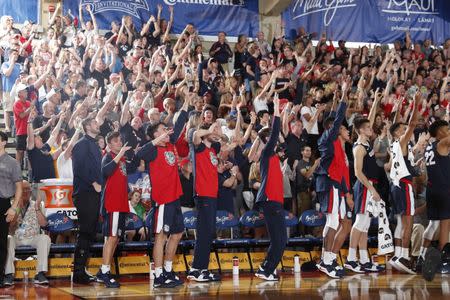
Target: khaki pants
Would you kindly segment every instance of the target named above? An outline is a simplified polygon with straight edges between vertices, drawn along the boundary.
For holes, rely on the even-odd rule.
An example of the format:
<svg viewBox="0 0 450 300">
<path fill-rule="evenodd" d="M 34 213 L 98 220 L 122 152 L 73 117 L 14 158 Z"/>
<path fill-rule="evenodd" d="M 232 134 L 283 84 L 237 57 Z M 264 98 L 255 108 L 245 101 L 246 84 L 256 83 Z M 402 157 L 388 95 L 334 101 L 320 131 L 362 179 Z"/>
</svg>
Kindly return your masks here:
<svg viewBox="0 0 450 300">
<path fill-rule="evenodd" d="M 222 66 L 224 72 L 229 72 L 229 66 L 228 62 L 220 65 Z"/>
<path fill-rule="evenodd" d="M 15 272 L 14 264 L 15 250 L 16 246 L 31 246 L 36 248 L 37 254 L 37 267 L 36 272 L 48 272 L 48 258 L 50 250 L 51 241 L 48 235 L 43 234 L 39 234 L 32 238 L 19 239 L 13 236 L 9 235 L 8 238 L 8 247 L 7 260 L 5 268 L 5 274 L 14 274 Z"/>
<path fill-rule="evenodd" d="M 413 224 L 413 228 L 411 236 L 411 256 L 412 256 L 416 257 L 420 255 L 420 248 L 422 245 L 423 240 L 423 236 L 425 229 L 423 225 L 421 224 Z"/>
</svg>

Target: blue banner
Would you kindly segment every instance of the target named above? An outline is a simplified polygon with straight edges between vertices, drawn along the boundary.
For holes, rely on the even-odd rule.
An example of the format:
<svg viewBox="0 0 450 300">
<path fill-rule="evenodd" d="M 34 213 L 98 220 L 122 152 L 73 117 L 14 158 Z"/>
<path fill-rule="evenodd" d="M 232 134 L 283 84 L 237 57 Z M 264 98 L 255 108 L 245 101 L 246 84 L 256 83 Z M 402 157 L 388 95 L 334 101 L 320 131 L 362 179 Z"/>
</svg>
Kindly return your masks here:
<svg viewBox="0 0 450 300">
<path fill-rule="evenodd" d="M 291 38 L 295 37 L 297 29 L 303 26 L 308 33 L 316 33 L 318 40 L 323 32 L 327 34 L 327 39 L 360 42 L 388 43 L 405 38 L 405 32 L 409 30 L 413 41 L 422 41 L 429 38 L 437 45 L 442 44 L 450 35 L 450 1 L 444 0 L 294 0 L 283 14 L 283 18 L 286 25 L 286 34 Z"/>
<path fill-rule="evenodd" d="M 237 36 L 240 34 L 245 34 L 254 37 L 259 29 L 258 1 L 254 0 L 81 0 L 82 7 L 89 5 L 95 16 L 100 29 L 110 29 L 110 25 L 111 21 L 115 20 L 119 22 L 124 15 L 132 15 L 134 23 L 136 27 L 140 28 L 147 22 L 151 15 L 157 17 L 157 5 L 160 4 L 164 7 L 160 17 L 169 20 L 169 15 L 168 6 L 173 6 L 174 10 L 174 22 L 171 33 L 181 33 L 189 22 L 195 26 L 201 35 L 216 35 L 220 31 L 224 31 L 230 36 Z M 68 14 L 69 9 L 74 16 L 78 15 L 78 7 L 80 1 L 72 0 L 63 0 L 63 7 L 64 14 Z M 85 21 L 90 19 L 87 12 L 83 9 L 83 17 Z"/>
<path fill-rule="evenodd" d="M 0 0 L 0 16 L 8 15 L 13 18 L 15 23 L 23 23 L 28 20 L 34 22 L 32 23 L 37 23 L 39 19 L 39 0 L 28 0 L 24 1 L 10 0 Z"/>
</svg>

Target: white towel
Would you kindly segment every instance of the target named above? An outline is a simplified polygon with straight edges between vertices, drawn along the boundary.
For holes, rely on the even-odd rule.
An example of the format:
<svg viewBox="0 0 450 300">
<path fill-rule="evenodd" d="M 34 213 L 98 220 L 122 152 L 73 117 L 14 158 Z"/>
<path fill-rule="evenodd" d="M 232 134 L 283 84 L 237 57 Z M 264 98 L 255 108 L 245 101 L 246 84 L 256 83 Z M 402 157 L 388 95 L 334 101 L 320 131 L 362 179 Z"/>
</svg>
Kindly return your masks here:
<svg viewBox="0 0 450 300">
<path fill-rule="evenodd" d="M 367 211 L 374 217 L 378 217 L 378 248 L 377 255 L 384 255 L 390 253 L 394 251 L 394 247 L 392 233 L 389 226 L 389 222 L 386 213 L 386 206 L 384 200 L 375 201 L 371 198 L 368 199 Z"/>
<path fill-rule="evenodd" d="M 392 159 L 392 163 L 390 173 L 390 177 L 392 181 L 395 186 L 399 186 L 400 179 L 401 179 L 407 176 L 411 175 L 408 169 L 404 160 L 400 143 L 397 139 L 392 145 L 391 150 Z"/>
</svg>

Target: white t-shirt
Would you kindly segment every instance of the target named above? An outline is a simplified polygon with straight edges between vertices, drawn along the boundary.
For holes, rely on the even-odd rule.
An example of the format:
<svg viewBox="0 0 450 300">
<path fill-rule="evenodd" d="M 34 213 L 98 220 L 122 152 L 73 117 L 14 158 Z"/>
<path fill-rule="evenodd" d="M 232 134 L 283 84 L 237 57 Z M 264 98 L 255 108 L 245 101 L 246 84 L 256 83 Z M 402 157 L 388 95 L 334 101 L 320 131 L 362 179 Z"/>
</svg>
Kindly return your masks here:
<svg viewBox="0 0 450 300">
<path fill-rule="evenodd" d="M 304 128 L 309 122 L 305 119 L 304 115 L 309 114 L 312 119 L 317 110 L 316 108 L 311 106 L 312 107 L 303 106 L 301 109 L 301 120 L 303 124 Z M 308 132 L 310 134 L 314 134 L 318 135 L 319 133 L 317 119 L 311 128 Z"/>
<path fill-rule="evenodd" d="M 73 179 L 72 160 L 72 158 L 66 159 L 68 160 L 65 159 L 63 154 L 60 154 L 57 160 L 57 164 L 58 174 L 60 178 L 64 178 Z"/>
<path fill-rule="evenodd" d="M 268 110 L 267 100 L 264 98 L 262 98 L 256 97 L 253 102 L 254 108 L 256 113 L 257 113 L 262 110 Z"/>
</svg>

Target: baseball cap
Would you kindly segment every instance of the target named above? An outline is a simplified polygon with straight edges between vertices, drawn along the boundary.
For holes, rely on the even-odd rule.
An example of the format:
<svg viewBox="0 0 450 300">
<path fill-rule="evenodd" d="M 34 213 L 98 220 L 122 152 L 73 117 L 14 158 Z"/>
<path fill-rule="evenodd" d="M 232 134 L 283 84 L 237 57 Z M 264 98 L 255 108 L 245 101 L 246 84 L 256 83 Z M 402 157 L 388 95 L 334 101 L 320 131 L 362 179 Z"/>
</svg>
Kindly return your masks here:
<svg viewBox="0 0 450 300">
<path fill-rule="evenodd" d="M 27 89 L 27 85 L 23 84 L 24 83 L 19 83 L 16 87 L 16 92 L 19 92 L 24 90 Z"/>
<path fill-rule="evenodd" d="M 52 88 L 46 95 L 46 99 L 49 100 L 50 100 L 50 98 L 56 94 L 56 93 L 55 89 Z"/>
</svg>

